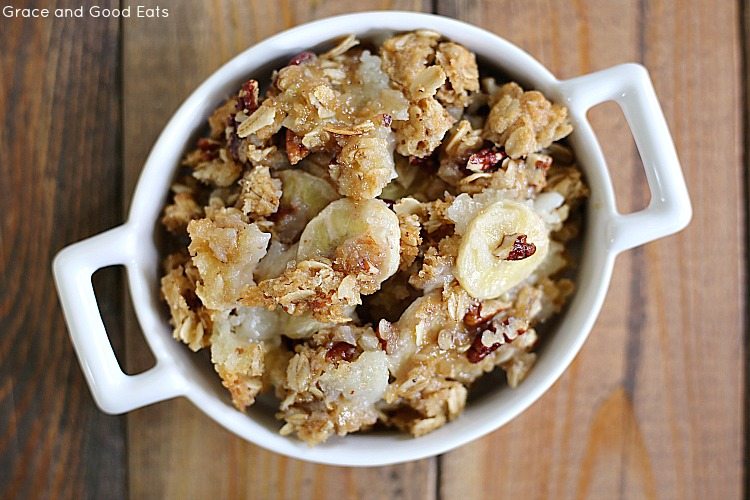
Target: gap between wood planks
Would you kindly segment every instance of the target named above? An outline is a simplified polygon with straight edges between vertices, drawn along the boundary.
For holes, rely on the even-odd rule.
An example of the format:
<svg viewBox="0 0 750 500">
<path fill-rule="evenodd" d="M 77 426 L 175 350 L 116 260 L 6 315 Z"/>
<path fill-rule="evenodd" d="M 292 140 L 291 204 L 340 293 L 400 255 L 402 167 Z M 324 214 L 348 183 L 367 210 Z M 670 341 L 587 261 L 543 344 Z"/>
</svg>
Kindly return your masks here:
<svg viewBox="0 0 750 500">
<path fill-rule="evenodd" d="M 744 258 L 745 264 L 745 275 L 744 284 L 745 300 L 747 300 L 747 278 L 750 274 L 750 30 L 750 0 L 738 0 L 739 8 L 739 32 L 742 37 L 740 41 L 741 57 L 741 77 L 744 84 L 741 89 L 741 106 L 743 110 L 742 131 L 743 143 L 742 162 L 744 169 L 743 195 L 745 202 L 744 208 L 745 252 Z M 744 489 L 743 495 L 746 499 L 750 494 L 750 475 L 748 469 L 750 446 L 750 430 L 748 426 L 748 415 L 750 415 L 750 330 L 750 309 L 745 303 L 743 319 L 743 331 L 745 351 L 744 370 L 745 393 L 744 398 L 744 411 L 745 421 L 743 451 L 742 484 Z"/>
<path fill-rule="evenodd" d="M 636 375 L 639 371 L 638 361 L 641 356 L 640 349 L 640 340 L 635 334 L 624 357 L 628 366 L 625 371 L 625 381 L 632 391 Z M 480 2 L 452 2 L 431 0 L 430 5 L 433 13 L 441 13 L 451 15 L 455 17 L 466 18 L 470 10 Z M 434 463 L 436 475 L 435 496 L 439 498 L 445 495 L 450 495 L 450 483 L 443 478 L 444 473 L 450 475 L 452 466 L 449 459 L 437 456 Z M 638 57 L 632 57 L 643 62 L 645 58 L 644 18 L 646 17 L 646 8 L 654 3 L 649 3 L 644 0 L 640 0 L 639 23 L 639 41 L 641 51 Z M 640 268 L 642 273 L 646 255 L 643 250 L 639 250 L 629 256 L 636 268 Z M 748 27 L 747 1 L 740 1 L 742 27 Z M 631 281 L 631 286 L 625 295 L 632 304 L 641 299 L 637 296 L 638 291 Z M 747 166 L 747 150 L 750 139 L 747 135 L 747 116 L 745 116 L 745 134 L 743 135 L 745 155 L 744 161 Z M 744 34 L 746 38 L 742 44 L 744 68 L 747 72 L 747 39 L 748 35 Z M 745 78 L 744 97 L 745 106 L 747 103 L 748 83 Z M 747 197 L 747 190 L 748 174 L 746 169 L 744 177 L 745 193 Z M 632 194 L 637 187 L 634 179 L 628 187 Z M 121 27 L 120 32 L 120 48 L 121 54 L 124 46 L 122 42 L 123 31 Z M 581 66 L 581 71 L 594 69 Z M 744 403 L 747 408 L 750 404 L 746 397 Z M 745 472 L 744 483 L 747 487 L 747 473 Z M 125 129 L 123 124 L 121 128 L 123 135 Z M 744 224 L 745 228 L 748 222 L 746 217 Z M 749 438 L 746 437 L 746 449 Z M 747 206 L 743 212 L 747 213 Z M 623 482 L 623 475 L 619 478 Z M 621 490 L 625 483 L 621 483 Z M 121 59 L 121 72 L 123 63 Z M 745 376 L 747 381 L 747 370 Z M 744 263 L 747 265 L 747 258 Z M 635 322 L 633 326 L 638 326 Z"/>
</svg>

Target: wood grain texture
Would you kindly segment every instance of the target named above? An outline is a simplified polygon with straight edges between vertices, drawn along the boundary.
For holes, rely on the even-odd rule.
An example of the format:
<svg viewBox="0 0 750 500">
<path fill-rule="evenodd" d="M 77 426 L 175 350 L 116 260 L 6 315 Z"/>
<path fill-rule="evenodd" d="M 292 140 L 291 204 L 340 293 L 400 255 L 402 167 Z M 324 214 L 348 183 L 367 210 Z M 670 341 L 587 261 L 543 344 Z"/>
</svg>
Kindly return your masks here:
<svg viewBox="0 0 750 500">
<path fill-rule="evenodd" d="M 746 1 L 656 0 L 547 0 L 323 1 L 193 1 L 161 3 L 171 11 L 168 19 L 95 19 L 0 20 L 0 170 L 5 186 L 0 196 L 0 322 L 0 497 L 19 498 L 325 498 L 739 498 L 743 492 L 745 366 L 747 219 L 747 127 L 743 139 L 741 122 L 750 88 L 740 64 L 742 42 L 745 56 L 750 53 L 750 10 Z M 176 107 L 210 73 L 247 46 L 292 25 L 338 13 L 381 8 L 432 10 L 486 27 L 526 49 L 562 79 L 632 60 L 648 66 L 672 131 L 694 204 L 694 221 L 685 232 L 620 256 L 603 312 L 579 357 L 553 389 L 520 417 L 499 431 L 442 457 L 386 468 L 350 469 L 311 465 L 267 452 L 232 436 L 184 401 L 172 401 L 136 411 L 126 418 L 103 415 L 94 405 L 69 342 L 51 280 L 50 261 L 59 248 L 120 223 L 148 149 Z M 648 196 L 635 147 L 617 106 L 607 103 L 589 114 L 610 164 L 620 209 L 627 212 L 647 205 Z M 116 351 L 127 329 L 127 369 L 135 373 L 153 362 L 123 301 L 123 278 L 107 270 L 94 278 L 100 305 Z M 73 2 L 48 2 L 47 7 L 79 5 Z M 116 1 L 102 0 L 98 6 L 118 6 Z"/>
<path fill-rule="evenodd" d="M 438 1 L 439 11 L 482 25 L 526 49 L 562 79 L 628 61 L 640 61 L 649 68 L 677 146 L 694 205 L 694 219 L 687 231 L 620 256 L 603 311 L 583 350 L 561 380 L 527 412 L 501 430 L 441 458 L 440 490 L 442 498 L 483 498 L 491 491 L 508 498 L 740 498 L 742 487 L 744 367 L 743 316 L 746 305 L 745 255 L 740 78 L 740 53 L 737 5 L 733 2 L 680 1 L 600 2 L 581 0 L 568 3 L 536 0 L 521 2 Z M 590 114 L 610 164 L 621 210 L 634 210 L 647 204 L 639 160 L 621 116 L 609 105 Z M 719 235 L 722 251 L 708 251 L 707 243 Z"/>
<path fill-rule="evenodd" d="M 404 465 L 380 468 L 350 469 L 313 465 L 279 456 L 247 443 L 224 430 L 185 401 L 176 400 L 139 410 L 128 415 L 128 452 L 130 497 L 139 499 L 150 498 L 354 498 L 411 499 L 434 498 L 437 482 L 435 458 Z M 259 2 L 181 2 L 170 10 L 170 18 L 156 22 L 125 20 L 123 24 L 124 46 L 124 137 L 123 141 L 126 193 L 130 193 L 151 145 L 174 110 L 195 87 L 223 63 L 250 45 L 284 29 L 306 21 L 340 13 L 382 8 L 421 10 L 429 7 L 429 2 L 378 2 L 368 0 L 333 2 Z M 128 362 L 131 369 L 148 367 L 143 347 L 136 344 L 140 332 L 131 318 L 128 328 Z"/>
<path fill-rule="evenodd" d="M 741 0 L 740 5 L 740 29 L 742 48 L 742 61 L 741 76 L 744 85 L 743 90 L 743 126 L 744 140 L 743 147 L 744 187 L 744 216 L 745 260 L 744 264 L 745 294 L 748 295 L 750 271 L 750 158 L 749 154 L 750 148 L 750 0 Z M 747 464 L 750 451 L 750 430 L 748 426 L 748 414 L 750 414 L 750 345 L 748 341 L 748 331 L 750 331 L 750 306 L 746 298 L 743 330 L 745 335 L 744 370 L 744 394 L 745 402 L 741 418 L 744 423 L 743 449 L 744 453 L 743 482 L 743 492 L 746 497 L 750 491 L 750 472 Z"/>
<path fill-rule="evenodd" d="M 4 181 L 0 201 L 0 322 L 3 326 L 0 341 L 0 495 L 15 498 L 125 498 L 125 418 L 105 416 L 95 407 L 72 349 L 58 305 L 51 275 L 51 257 L 63 246 L 119 224 L 121 215 L 118 25 L 117 20 L 63 19 L 0 19 L 0 175 Z M 115 327 L 121 326 L 121 286 L 116 273 L 109 273 L 96 280 L 99 303 Z M 74 2 L 47 2 L 49 8 L 77 6 Z M 114 330 L 113 341 L 122 342 Z M 103 7 L 117 2 L 101 1 Z"/>
</svg>

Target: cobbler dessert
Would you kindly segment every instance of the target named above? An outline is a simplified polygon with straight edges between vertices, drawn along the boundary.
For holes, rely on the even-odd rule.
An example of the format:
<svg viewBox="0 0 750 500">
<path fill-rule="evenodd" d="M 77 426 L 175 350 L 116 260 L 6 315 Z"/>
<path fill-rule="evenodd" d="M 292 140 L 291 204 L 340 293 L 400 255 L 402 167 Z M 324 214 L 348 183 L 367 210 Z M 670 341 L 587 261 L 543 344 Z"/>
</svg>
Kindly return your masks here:
<svg viewBox="0 0 750 500">
<path fill-rule="evenodd" d="M 209 349 L 213 365 L 236 408 L 243 411 L 264 391 L 278 397 L 281 434 L 294 434 L 310 444 L 380 425 L 395 427 L 418 437 L 461 415 L 472 382 L 500 367 L 510 387 L 518 386 L 534 364 L 539 325 L 560 312 L 575 286 L 563 273 L 572 263 L 565 246 L 580 232 L 580 206 L 588 192 L 569 146 L 559 142 L 572 131 L 566 108 L 536 91 L 480 74 L 474 53 L 434 32 L 422 30 L 391 36 L 379 46 L 362 44 L 352 35 L 325 53 L 302 52 L 273 74 L 270 82 L 247 81 L 209 116 L 207 132 L 184 158 L 161 221 L 171 237 L 160 289 L 170 310 L 174 336 L 194 351 Z"/>
</svg>

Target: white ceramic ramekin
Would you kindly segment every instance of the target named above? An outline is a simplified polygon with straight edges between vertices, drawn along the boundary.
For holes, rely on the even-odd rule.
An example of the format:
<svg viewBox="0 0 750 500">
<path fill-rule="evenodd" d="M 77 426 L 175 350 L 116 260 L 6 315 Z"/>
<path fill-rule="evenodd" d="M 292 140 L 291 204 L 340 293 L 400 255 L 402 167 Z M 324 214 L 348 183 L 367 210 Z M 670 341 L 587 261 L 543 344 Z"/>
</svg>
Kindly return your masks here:
<svg viewBox="0 0 750 500">
<path fill-rule="evenodd" d="M 126 224 L 63 249 L 54 260 L 54 273 L 62 306 L 76 353 L 98 406 L 107 413 L 120 413 L 182 395 L 221 425 L 245 439 L 273 451 L 304 460 L 337 465 L 368 466 L 396 463 L 443 453 L 494 430 L 511 420 L 541 396 L 569 365 L 589 333 L 605 297 L 617 253 L 679 231 L 689 223 L 692 209 L 673 143 L 646 69 L 639 65 L 627 64 L 561 82 L 538 62 L 516 46 L 482 29 L 448 18 L 409 12 L 371 12 L 329 18 L 292 28 L 250 48 L 219 69 L 190 96 L 170 120 L 150 153 L 137 186 Z M 576 295 L 554 331 L 548 336 L 537 363 L 525 381 L 516 390 L 501 388 L 469 404 L 462 416 L 434 432 L 416 439 L 397 433 L 362 434 L 336 438 L 313 449 L 291 437 L 280 437 L 272 408 L 257 404 L 245 415 L 234 409 L 204 357 L 198 358 L 171 337 L 165 306 L 161 303 L 158 289 L 160 260 L 153 234 L 181 155 L 213 109 L 248 77 L 265 71 L 301 51 L 351 32 L 361 37 L 421 28 L 434 30 L 474 51 L 480 58 L 526 86 L 540 90 L 550 98 L 568 106 L 574 127 L 570 140 L 591 189 Z M 586 118 L 588 108 L 605 101 L 616 101 L 624 112 L 642 158 L 652 198 L 646 210 L 625 215 L 617 212 L 610 178 L 602 151 Z M 109 343 L 92 288 L 91 276 L 97 269 L 112 265 L 125 265 L 132 298 L 142 331 L 157 361 L 155 367 L 133 377 L 122 372 Z"/>
</svg>

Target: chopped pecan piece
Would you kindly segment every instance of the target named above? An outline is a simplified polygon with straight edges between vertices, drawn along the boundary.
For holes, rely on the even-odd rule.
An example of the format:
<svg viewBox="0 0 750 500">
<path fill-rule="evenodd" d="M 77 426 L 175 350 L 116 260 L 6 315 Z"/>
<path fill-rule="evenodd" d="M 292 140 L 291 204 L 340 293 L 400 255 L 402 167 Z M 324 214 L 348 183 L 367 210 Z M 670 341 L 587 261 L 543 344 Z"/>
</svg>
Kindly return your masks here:
<svg viewBox="0 0 750 500">
<path fill-rule="evenodd" d="M 534 254 L 536 251 L 536 246 L 532 243 L 527 243 L 527 235 L 518 235 L 514 242 L 511 251 L 506 259 L 511 261 L 520 260 L 527 258 Z"/>
<path fill-rule="evenodd" d="M 355 357 L 357 353 L 357 348 L 353 345 L 342 341 L 334 343 L 332 346 L 327 352 L 325 357 L 328 362 L 343 361 L 351 362 Z"/>
<path fill-rule="evenodd" d="M 219 141 L 214 140 L 206 138 L 200 138 L 197 142 L 197 147 L 203 151 L 208 152 L 215 152 L 218 157 L 218 151 L 221 145 Z"/>
<path fill-rule="evenodd" d="M 315 53 L 310 51 L 303 51 L 290 59 L 288 65 L 299 65 L 316 58 L 317 57 Z"/>
<path fill-rule="evenodd" d="M 480 326 L 472 343 L 466 353 L 468 360 L 472 363 L 477 363 L 496 350 L 503 345 L 513 342 L 517 337 L 526 333 L 525 324 L 516 318 L 512 317 L 508 317 L 501 321 L 495 321 L 485 326 Z"/>
<path fill-rule="evenodd" d="M 196 149 L 189 153 L 183 161 L 183 164 L 193 167 L 197 166 L 199 163 L 212 161 L 218 158 L 221 145 L 218 141 L 206 138 L 200 138 L 196 143 Z"/>
<path fill-rule="evenodd" d="M 238 111 L 243 111 L 248 115 L 253 113 L 258 107 L 259 88 L 258 83 L 256 80 L 251 79 L 243 84 L 239 92 L 236 106 Z"/>
<path fill-rule="evenodd" d="M 476 328 L 492 320 L 499 312 L 507 309 L 510 307 L 510 303 L 498 299 L 494 299 L 474 303 L 470 305 L 463 319 L 464 324 L 471 328 Z"/>
<path fill-rule="evenodd" d="M 531 256 L 536 252 L 536 248 L 535 244 L 527 242 L 527 235 L 514 233 L 509 235 L 504 235 L 497 249 L 495 250 L 494 255 L 504 260 L 513 261 L 522 260 Z"/>
<path fill-rule="evenodd" d="M 463 319 L 465 324 L 470 327 L 476 327 L 489 321 L 492 317 L 483 317 L 481 313 L 482 308 L 481 303 L 478 302 L 471 305 L 468 310 Z"/>
<path fill-rule="evenodd" d="M 307 156 L 309 155 L 310 151 L 302 142 L 302 138 L 287 128 L 285 139 L 287 156 L 291 165 L 295 165 Z"/>
<path fill-rule="evenodd" d="M 507 158 L 507 155 L 504 150 L 492 148 L 484 148 L 470 155 L 466 165 L 467 169 L 474 172 L 489 172 L 497 170 L 503 159 Z"/>
<path fill-rule="evenodd" d="M 551 167 L 553 160 L 552 156 L 542 155 L 537 155 L 537 158 L 535 159 L 534 166 L 539 169 L 547 170 Z"/>
<path fill-rule="evenodd" d="M 482 342 L 483 329 L 480 329 L 470 347 L 466 352 L 469 362 L 474 363 L 478 363 L 501 346 L 501 343 L 495 343 L 490 346 L 486 346 Z M 488 327 L 494 331 L 494 327 L 491 325 Z"/>
</svg>

